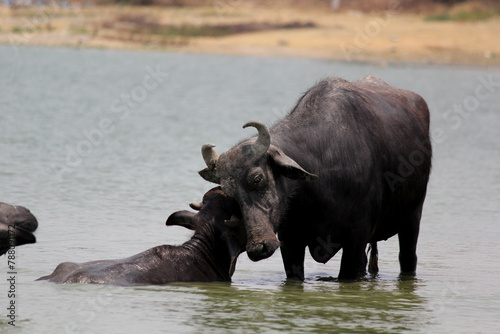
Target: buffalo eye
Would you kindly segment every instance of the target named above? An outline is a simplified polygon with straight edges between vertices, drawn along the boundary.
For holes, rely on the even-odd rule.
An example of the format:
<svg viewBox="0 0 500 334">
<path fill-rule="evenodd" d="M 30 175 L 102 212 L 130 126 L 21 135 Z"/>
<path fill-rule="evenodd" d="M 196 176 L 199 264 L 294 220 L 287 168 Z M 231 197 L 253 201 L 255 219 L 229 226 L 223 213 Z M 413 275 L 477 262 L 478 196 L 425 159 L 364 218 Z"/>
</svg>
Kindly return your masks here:
<svg viewBox="0 0 500 334">
<path fill-rule="evenodd" d="M 260 172 L 258 173 L 251 173 L 247 178 L 247 183 L 250 188 L 255 189 L 259 189 L 266 185 L 266 181 L 264 175 Z"/>
</svg>

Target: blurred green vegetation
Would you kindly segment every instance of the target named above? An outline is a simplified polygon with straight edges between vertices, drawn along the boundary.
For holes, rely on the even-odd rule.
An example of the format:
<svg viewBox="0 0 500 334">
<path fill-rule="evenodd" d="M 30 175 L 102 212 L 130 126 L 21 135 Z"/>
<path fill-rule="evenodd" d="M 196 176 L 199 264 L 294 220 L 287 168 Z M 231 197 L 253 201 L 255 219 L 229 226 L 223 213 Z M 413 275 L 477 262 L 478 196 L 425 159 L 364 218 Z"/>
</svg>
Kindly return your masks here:
<svg viewBox="0 0 500 334">
<path fill-rule="evenodd" d="M 425 18 L 426 21 L 455 21 L 472 22 L 488 20 L 494 17 L 500 16 L 500 1 L 494 1 L 482 2 L 480 1 L 467 1 L 447 8 L 446 10 L 426 15 Z"/>
</svg>

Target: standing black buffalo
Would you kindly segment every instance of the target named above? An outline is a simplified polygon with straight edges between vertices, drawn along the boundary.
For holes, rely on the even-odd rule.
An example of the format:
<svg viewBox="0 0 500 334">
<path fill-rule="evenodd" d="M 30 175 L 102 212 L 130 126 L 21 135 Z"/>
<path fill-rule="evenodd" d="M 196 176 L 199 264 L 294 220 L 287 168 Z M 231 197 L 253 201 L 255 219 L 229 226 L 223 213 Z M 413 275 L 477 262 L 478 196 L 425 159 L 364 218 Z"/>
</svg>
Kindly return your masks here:
<svg viewBox="0 0 500 334">
<path fill-rule="evenodd" d="M 241 215 L 237 203 L 228 197 L 217 187 L 204 194 L 203 203 L 190 205 L 193 208 L 199 210 L 196 214 L 188 211 L 179 211 L 172 214 L 166 221 L 166 225 L 179 225 L 196 231 L 192 238 L 180 246 L 163 245 L 155 247 L 133 256 L 123 259 L 94 261 L 80 264 L 67 262 L 59 264 L 52 274 L 38 279 L 59 283 L 86 283 L 124 285 L 164 284 L 169 282 L 208 281 L 229 281 L 234 271 L 238 255 L 244 250 L 246 242 L 244 228 L 240 219 Z"/>
<path fill-rule="evenodd" d="M 33 233 L 38 228 L 38 223 L 35 217 L 27 208 L 20 206 L 16 206 L 0 202 L 0 255 L 5 254 L 10 248 L 26 244 L 35 243 L 36 239 Z"/>
<path fill-rule="evenodd" d="M 249 122 L 242 127 L 253 126 L 259 131 L 258 137 L 245 140 L 220 156 L 213 150 L 214 144 L 204 144 L 202 154 L 208 167 L 199 173 L 206 180 L 220 184 L 225 193 L 235 198 L 240 205 L 247 234 L 247 251 L 249 258 L 255 261 L 269 257 L 280 244 L 287 278 L 304 279 L 304 257 L 306 245 L 315 261 L 325 263 L 343 248 L 339 279 L 354 279 L 361 273 L 365 273 L 367 260 L 365 250 L 369 242 L 376 250 L 376 242 L 398 234 L 400 249 L 399 261 L 402 273 L 415 273 L 417 260 L 416 251 L 421 214 L 431 167 L 431 145 L 429 137 L 429 112 L 425 101 L 417 94 L 390 86 L 376 76 L 369 76 L 353 83 L 337 78 L 328 78 L 318 83 L 302 96 L 293 111 L 269 131 L 261 122 Z M 273 232 L 278 232 L 279 242 Z"/>
</svg>

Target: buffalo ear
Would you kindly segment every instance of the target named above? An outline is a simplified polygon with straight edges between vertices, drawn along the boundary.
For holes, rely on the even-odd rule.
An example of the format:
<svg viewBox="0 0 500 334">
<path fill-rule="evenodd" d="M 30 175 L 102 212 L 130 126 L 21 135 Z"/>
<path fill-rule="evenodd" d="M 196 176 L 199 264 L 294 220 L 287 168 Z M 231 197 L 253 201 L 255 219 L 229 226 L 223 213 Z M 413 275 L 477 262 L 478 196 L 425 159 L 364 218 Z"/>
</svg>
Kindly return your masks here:
<svg viewBox="0 0 500 334">
<path fill-rule="evenodd" d="M 269 151 L 270 156 L 275 166 L 281 175 L 291 179 L 297 180 L 312 181 L 318 178 L 318 176 L 314 174 L 308 172 L 302 168 L 299 164 L 289 157 L 279 149 L 275 148 L 275 149 Z"/>
<path fill-rule="evenodd" d="M 179 211 L 175 212 L 169 216 L 166 222 L 167 227 L 168 226 L 174 226 L 176 225 L 185 227 L 191 230 L 195 230 L 196 228 L 195 220 L 194 218 L 196 214 L 185 210 L 181 211 Z"/>
<path fill-rule="evenodd" d="M 217 177 L 213 171 L 207 168 L 204 169 L 199 171 L 199 175 L 207 181 L 218 184 L 221 182 L 219 177 Z"/>
</svg>

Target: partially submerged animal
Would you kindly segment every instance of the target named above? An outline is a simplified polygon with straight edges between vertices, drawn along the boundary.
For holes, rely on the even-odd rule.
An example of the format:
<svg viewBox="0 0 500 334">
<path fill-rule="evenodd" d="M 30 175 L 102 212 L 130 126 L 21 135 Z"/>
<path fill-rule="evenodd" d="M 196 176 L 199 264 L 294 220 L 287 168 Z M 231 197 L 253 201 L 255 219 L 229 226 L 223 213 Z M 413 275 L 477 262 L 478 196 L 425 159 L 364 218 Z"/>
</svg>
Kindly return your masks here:
<svg viewBox="0 0 500 334">
<path fill-rule="evenodd" d="M 0 255 L 7 253 L 9 249 L 15 247 L 26 244 L 35 243 L 36 239 L 33 233 L 38 228 L 38 223 L 36 218 L 26 207 L 11 205 L 6 203 L 0 202 Z"/>
<path fill-rule="evenodd" d="M 131 285 L 163 284 L 171 282 L 208 281 L 229 281 L 234 271 L 238 255 L 245 250 L 246 240 L 244 228 L 240 219 L 241 215 L 238 204 L 221 191 L 218 187 L 207 192 L 200 204 L 190 204 L 199 212 L 179 211 L 174 213 L 166 220 L 166 226 L 179 225 L 195 231 L 191 239 L 178 246 L 164 245 L 155 247 L 125 259 L 93 261 L 79 264 L 68 262 L 59 264 L 52 274 L 37 279 L 58 283 L 87 283 L 120 285 L 124 286 Z"/>
</svg>

